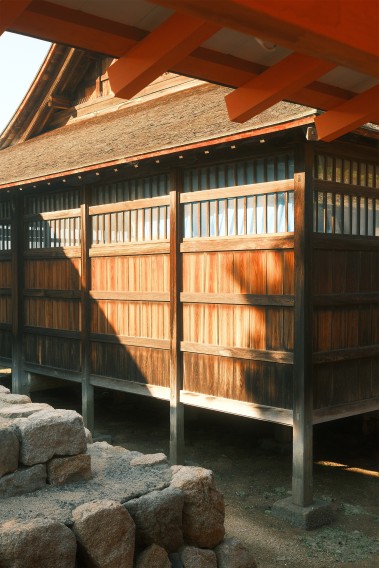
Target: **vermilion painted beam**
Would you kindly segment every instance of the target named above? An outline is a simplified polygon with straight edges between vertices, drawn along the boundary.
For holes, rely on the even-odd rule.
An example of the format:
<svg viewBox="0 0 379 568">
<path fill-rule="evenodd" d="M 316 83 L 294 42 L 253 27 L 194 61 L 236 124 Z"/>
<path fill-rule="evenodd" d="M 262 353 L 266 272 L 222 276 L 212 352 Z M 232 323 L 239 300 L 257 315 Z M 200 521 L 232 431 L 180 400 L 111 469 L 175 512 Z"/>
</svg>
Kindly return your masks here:
<svg viewBox="0 0 379 568">
<path fill-rule="evenodd" d="M 207 39 L 219 31 L 219 27 L 195 17 L 175 13 L 145 38 L 138 43 L 108 69 L 108 73 L 111 87 L 116 96 L 124 98 L 131 98 L 160 75 L 186 56 Z"/>
<path fill-rule="evenodd" d="M 251 80 L 225 97 L 226 104 L 230 119 L 237 122 L 244 122 L 278 102 L 285 99 L 320 76 L 330 71 L 334 67 L 329 62 L 294 53 Z"/>
<path fill-rule="evenodd" d="M 139 41 L 147 36 L 147 32 L 141 29 L 107 20 L 42 0 L 32 0 L 31 4 L 17 19 L 11 27 L 12 31 L 82 48 L 108 54 L 118 58 Z M 248 61 L 212 50 L 199 47 L 181 61 L 172 66 L 169 70 L 236 88 L 241 86 L 258 74 L 264 71 L 265 67 Z M 291 97 L 291 101 L 325 110 L 332 108 L 354 96 L 351 92 L 332 86 L 316 82 L 299 91 Z"/>
<path fill-rule="evenodd" d="M 329 111 L 315 118 L 315 123 L 319 139 L 327 142 L 339 137 L 365 123 L 376 119 L 379 114 L 379 85 L 374 87 L 356 96 L 352 99 Z"/>
<path fill-rule="evenodd" d="M 30 4 L 31 0 L 0 0 L 0 35 L 10 27 L 18 17 L 27 7 Z"/>
<path fill-rule="evenodd" d="M 374 0 L 239 0 L 181 0 L 150 0 L 154 3 L 203 18 L 223 26 L 267 40 L 303 54 L 329 60 L 338 64 L 379 78 L 379 44 L 378 40 L 379 18 L 379 2 Z"/>
</svg>

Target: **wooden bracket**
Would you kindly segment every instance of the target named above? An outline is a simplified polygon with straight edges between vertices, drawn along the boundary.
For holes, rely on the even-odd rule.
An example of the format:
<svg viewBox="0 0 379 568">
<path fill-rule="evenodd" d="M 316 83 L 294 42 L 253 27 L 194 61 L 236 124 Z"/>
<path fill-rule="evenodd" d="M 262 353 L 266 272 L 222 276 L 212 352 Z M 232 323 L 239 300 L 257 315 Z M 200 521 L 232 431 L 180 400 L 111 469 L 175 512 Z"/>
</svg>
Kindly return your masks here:
<svg viewBox="0 0 379 568">
<path fill-rule="evenodd" d="M 219 27 L 213 24 L 205 22 L 199 18 L 175 13 L 145 38 L 139 42 L 109 68 L 108 72 L 111 88 L 117 97 L 126 98 L 131 98 L 164 72 L 170 69 L 176 63 L 184 58 L 207 39 L 218 31 Z"/>
<path fill-rule="evenodd" d="M 369 121 L 375 121 L 379 115 L 379 85 L 376 85 L 333 109 L 315 118 L 315 123 L 318 135 L 318 139 L 329 142 L 339 137 Z"/>
<path fill-rule="evenodd" d="M 282 100 L 287 98 L 292 94 L 332 69 L 333 65 L 328 62 L 296 53 L 293 53 L 261 74 L 254 78 L 225 97 L 228 112 L 231 120 L 237 122 L 244 122 Z"/>
</svg>

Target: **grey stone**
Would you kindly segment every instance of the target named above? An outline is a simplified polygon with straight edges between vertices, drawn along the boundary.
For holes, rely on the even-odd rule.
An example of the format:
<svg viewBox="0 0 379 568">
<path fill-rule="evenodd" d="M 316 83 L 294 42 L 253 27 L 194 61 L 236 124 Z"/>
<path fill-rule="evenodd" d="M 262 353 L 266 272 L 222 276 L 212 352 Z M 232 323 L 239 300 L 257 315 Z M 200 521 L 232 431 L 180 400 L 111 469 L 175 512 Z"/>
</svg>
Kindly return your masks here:
<svg viewBox="0 0 379 568">
<path fill-rule="evenodd" d="M 167 553 L 165 549 L 155 544 L 153 544 L 142 552 L 137 558 L 135 568 L 172 568 L 172 565 L 170 561 Z"/>
<path fill-rule="evenodd" d="M 131 515 L 136 525 L 136 541 L 138 546 L 145 547 L 154 543 L 162 547 L 169 552 L 175 551 L 183 544 L 182 519 L 183 503 L 184 499 L 181 491 L 173 488 L 168 488 L 161 491 L 153 491 L 136 499 L 126 502 L 124 505 Z"/>
<path fill-rule="evenodd" d="M 181 549 L 180 553 L 180 557 L 184 568 L 217 568 L 217 561 L 215 552 L 211 550 L 197 548 L 192 546 L 186 546 Z"/>
<path fill-rule="evenodd" d="M 228 538 L 215 548 L 216 557 L 217 557 L 218 568 L 258 568 L 254 558 L 250 552 L 243 546 L 241 542 L 234 538 Z"/>
<path fill-rule="evenodd" d="M 93 443 L 93 439 L 91 431 L 87 428 L 85 428 L 86 441 L 88 445 Z"/>
<path fill-rule="evenodd" d="M 87 454 L 78 454 L 78 455 L 60 458 L 54 458 L 47 463 L 47 480 L 50 485 L 61 485 L 81 481 L 88 480 L 92 478 L 91 469 L 91 457 Z"/>
<path fill-rule="evenodd" d="M 3 394 L 10 394 L 10 389 L 9 389 L 6 387 L 2 385 L 0 385 L 0 393 Z"/>
<path fill-rule="evenodd" d="M 152 466 L 162 464 L 162 463 L 167 464 L 168 462 L 167 456 L 163 453 L 158 453 L 156 454 L 148 454 L 142 455 L 133 459 L 130 463 L 131 466 Z"/>
<path fill-rule="evenodd" d="M 73 511 L 72 516 L 74 522 L 72 528 L 77 538 L 80 551 L 91 566 L 99 568 L 132 568 L 135 543 L 135 525 L 127 510 L 121 505 L 114 501 L 103 500 L 84 504 L 78 507 Z"/>
<path fill-rule="evenodd" d="M 299 506 L 294 504 L 291 496 L 274 503 L 272 509 L 272 514 L 288 522 L 297 528 L 301 528 L 307 530 L 311 530 L 332 522 L 334 515 L 331 504 L 317 499 L 312 505 L 305 507 Z"/>
<path fill-rule="evenodd" d="M 20 441 L 21 441 L 20 458 L 21 463 L 28 465 L 46 462 L 54 456 L 74 455 L 85 452 L 87 447 L 83 422 L 82 418 L 77 412 L 70 410 L 55 410 L 51 411 L 47 410 L 36 413 L 26 418 L 22 418 L 15 420 Z"/>
<path fill-rule="evenodd" d="M 184 494 L 183 523 L 183 535 L 186 543 L 202 548 L 212 548 L 222 541 L 225 533 L 224 524 L 225 509 L 223 496 L 216 487 L 212 471 L 197 467 L 175 466 L 172 469 L 173 474 L 171 486 L 182 490 Z"/>
<path fill-rule="evenodd" d="M 5 474 L 13 472 L 17 469 L 19 457 L 19 442 L 17 437 L 10 424 L 2 422 L 0 425 L 0 478 Z"/>
<path fill-rule="evenodd" d="M 0 407 L 3 406 L 14 404 L 25 404 L 30 403 L 32 402 L 30 398 L 26 395 L 0 393 Z"/>
<path fill-rule="evenodd" d="M 183 566 L 179 553 L 173 553 L 169 554 L 169 560 L 170 558 L 172 568 L 183 568 Z"/>
<path fill-rule="evenodd" d="M 46 486 L 46 464 L 38 464 L 31 467 L 20 468 L 13 473 L 7 474 L 0 478 L 0 498 L 5 498 L 35 491 Z"/>
<path fill-rule="evenodd" d="M 66 526 L 58 522 L 39 519 L 28 521 L 11 520 L 0 525 L 0 567 L 5 568 L 75 568 L 76 545 L 75 536 Z"/>
<path fill-rule="evenodd" d="M 0 417 L 7 419 L 25 418 L 31 416 L 32 414 L 46 410 L 55 410 L 50 405 L 43 403 L 25 403 L 21 404 L 14 404 L 0 407 Z"/>
</svg>

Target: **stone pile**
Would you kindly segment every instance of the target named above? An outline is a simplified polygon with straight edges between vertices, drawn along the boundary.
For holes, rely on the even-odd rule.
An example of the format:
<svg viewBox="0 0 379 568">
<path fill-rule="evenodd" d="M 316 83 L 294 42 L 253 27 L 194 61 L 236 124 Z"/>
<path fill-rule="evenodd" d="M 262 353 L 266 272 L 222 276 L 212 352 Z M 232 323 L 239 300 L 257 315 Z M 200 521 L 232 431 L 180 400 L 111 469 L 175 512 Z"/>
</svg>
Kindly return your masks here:
<svg viewBox="0 0 379 568">
<path fill-rule="evenodd" d="M 224 538 L 224 500 L 217 488 L 211 471 L 198 467 L 170 466 L 164 454 L 145 455 L 102 442 L 86 444 L 87 437 L 80 415 L 73 411 L 55 410 L 47 405 L 33 404 L 28 397 L 11 394 L 0 386 L 0 567 L 5 568 L 77 568 L 254 568 L 256 564 L 249 552 L 236 540 Z"/>
</svg>

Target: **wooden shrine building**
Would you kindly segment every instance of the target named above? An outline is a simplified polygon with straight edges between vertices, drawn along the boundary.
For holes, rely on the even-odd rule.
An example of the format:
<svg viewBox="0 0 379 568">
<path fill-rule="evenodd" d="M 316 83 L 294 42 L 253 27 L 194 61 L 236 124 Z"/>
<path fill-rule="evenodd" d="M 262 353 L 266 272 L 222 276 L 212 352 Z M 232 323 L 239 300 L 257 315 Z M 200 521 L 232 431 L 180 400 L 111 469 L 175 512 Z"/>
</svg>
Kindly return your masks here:
<svg viewBox="0 0 379 568">
<path fill-rule="evenodd" d="M 337 130 L 329 143 L 331 134 L 316 135 L 329 127 L 329 109 L 340 100 L 354 101 L 346 89 L 316 83 L 296 96 L 251 116 L 232 100 L 227 110 L 245 122 L 230 122 L 222 98 L 238 92 L 231 80 L 217 81 L 218 64 L 224 73 L 232 58 L 220 65 L 200 48 L 178 66 L 168 65 L 148 86 L 134 85 L 137 94 L 125 91 L 114 71 L 116 48 L 103 49 L 109 56 L 96 54 L 89 35 L 71 42 L 90 51 L 54 44 L 24 100 L 0 139 L 0 363 L 11 366 L 14 392 L 26 392 L 33 373 L 82 384 L 83 415 L 88 426 L 93 427 L 93 394 L 95 386 L 170 400 L 171 460 L 179 464 L 183 459 L 183 405 L 190 405 L 286 425 L 293 428 L 293 503 L 303 508 L 312 505 L 312 425 L 379 409 L 379 128 L 363 119 Z M 61 4 L 56 13 L 67 23 L 70 1 L 33 2 L 26 12 L 14 16 L 9 29 L 43 37 L 44 16 L 56 40 L 62 40 L 46 5 Z M 208 58 L 211 77 L 194 65 Z M 370 74 L 374 60 L 367 59 L 363 72 Z M 92 19 L 107 42 L 109 33 Z M 242 78 L 247 68 L 238 63 L 235 68 Z M 372 105 L 367 117 L 379 117 Z M 327 65 L 313 73 L 327 74 Z M 230 87 L 208 83 L 205 77 Z M 133 42 L 143 43 L 136 32 Z M 75 26 L 84 26 L 76 15 Z"/>
</svg>

